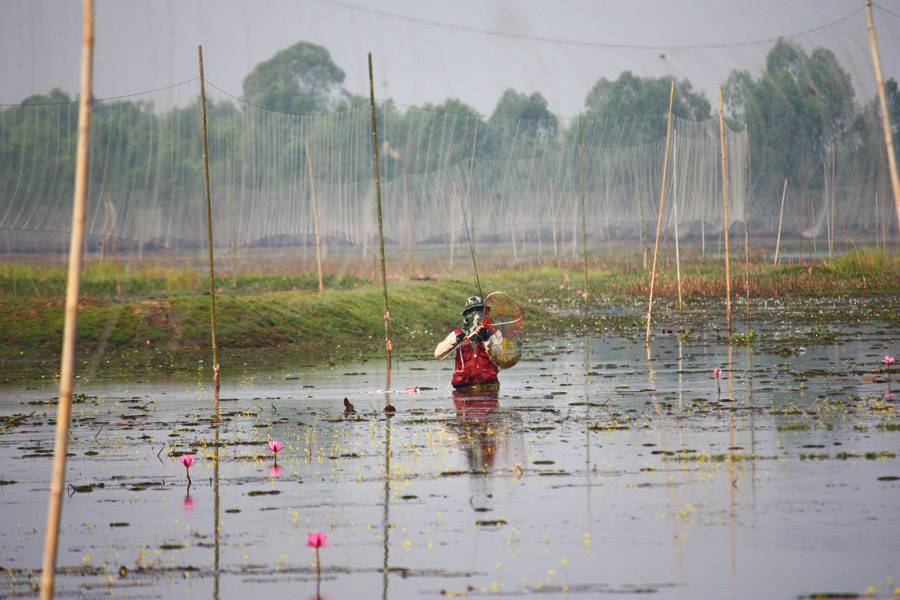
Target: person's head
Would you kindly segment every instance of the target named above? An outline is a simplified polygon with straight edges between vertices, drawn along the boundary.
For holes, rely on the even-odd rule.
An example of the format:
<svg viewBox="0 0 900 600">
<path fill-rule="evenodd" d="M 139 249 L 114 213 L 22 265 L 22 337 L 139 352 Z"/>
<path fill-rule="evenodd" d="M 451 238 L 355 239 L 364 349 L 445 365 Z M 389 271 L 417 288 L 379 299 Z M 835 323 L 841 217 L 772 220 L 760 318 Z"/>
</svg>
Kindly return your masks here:
<svg viewBox="0 0 900 600">
<path fill-rule="evenodd" d="M 476 311 L 483 312 L 484 306 L 483 299 L 479 296 L 472 296 L 467 299 L 462 315 L 465 316 Z"/>
</svg>

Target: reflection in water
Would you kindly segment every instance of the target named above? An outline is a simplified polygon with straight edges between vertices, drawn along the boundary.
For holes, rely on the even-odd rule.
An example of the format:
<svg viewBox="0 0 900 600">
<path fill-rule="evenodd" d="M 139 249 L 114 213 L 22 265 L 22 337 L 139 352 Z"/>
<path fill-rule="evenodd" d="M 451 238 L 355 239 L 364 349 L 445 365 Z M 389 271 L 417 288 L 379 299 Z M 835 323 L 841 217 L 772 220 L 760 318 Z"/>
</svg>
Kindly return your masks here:
<svg viewBox="0 0 900 600">
<path fill-rule="evenodd" d="M 272 478 L 277 478 L 281 476 L 283 470 L 281 466 L 276 463 L 270 467 L 269 473 Z"/>
<path fill-rule="evenodd" d="M 214 432 L 214 442 L 213 446 L 214 458 L 214 479 L 213 481 L 214 493 L 214 587 L 213 593 L 214 600 L 219 600 L 220 582 L 220 529 L 221 525 L 220 516 L 220 479 L 219 475 L 220 427 L 219 398 L 219 390 L 217 385 L 215 391 L 215 413 L 212 420 Z"/>
<path fill-rule="evenodd" d="M 465 441 L 463 448 L 469 468 L 473 470 L 489 470 L 493 468 L 497 449 L 497 443 L 494 427 L 476 427 L 488 424 L 499 405 L 499 390 L 475 391 L 453 390 L 453 399 L 457 416 L 457 423 L 464 428 L 459 435 L 461 441 Z"/>
<path fill-rule="evenodd" d="M 184 498 L 182 502 L 182 506 L 185 514 L 189 514 L 193 512 L 194 506 L 194 500 L 188 492 Z"/>
<path fill-rule="evenodd" d="M 384 444 L 384 497 L 382 542 L 383 555 L 382 596 L 383 600 L 388 599 L 389 563 L 389 538 L 390 524 L 389 515 L 391 479 L 391 439 L 392 435 L 391 420 L 395 410 L 390 401 L 390 393 L 385 391 L 385 421 Z M 386 390 L 390 389 L 391 372 L 390 367 L 387 372 L 387 385 Z"/>
</svg>

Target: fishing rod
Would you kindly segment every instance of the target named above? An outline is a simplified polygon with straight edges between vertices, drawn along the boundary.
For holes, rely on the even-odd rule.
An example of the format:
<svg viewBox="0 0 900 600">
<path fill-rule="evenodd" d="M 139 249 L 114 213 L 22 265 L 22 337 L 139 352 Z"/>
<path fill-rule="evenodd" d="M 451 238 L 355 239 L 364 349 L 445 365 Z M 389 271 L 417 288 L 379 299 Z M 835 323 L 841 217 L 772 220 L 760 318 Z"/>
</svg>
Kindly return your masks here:
<svg viewBox="0 0 900 600">
<path fill-rule="evenodd" d="M 476 261 L 473 241 L 466 217 L 466 213 L 461 196 L 457 195 L 461 206 L 461 212 L 469 243 L 475 277 L 479 295 L 483 299 L 484 297 L 480 283 Z M 467 116 L 466 124 L 467 146 L 468 189 L 468 194 L 470 201 L 470 207 L 472 204 L 472 165 L 473 159 L 472 157 L 469 124 L 469 119 Z"/>
</svg>

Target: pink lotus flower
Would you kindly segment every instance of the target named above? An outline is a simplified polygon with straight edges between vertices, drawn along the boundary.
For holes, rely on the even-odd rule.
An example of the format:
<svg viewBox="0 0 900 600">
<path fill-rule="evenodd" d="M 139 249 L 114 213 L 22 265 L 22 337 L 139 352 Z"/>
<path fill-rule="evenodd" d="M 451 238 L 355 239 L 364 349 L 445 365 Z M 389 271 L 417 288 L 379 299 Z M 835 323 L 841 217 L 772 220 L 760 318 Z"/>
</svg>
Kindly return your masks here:
<svg viewBox="0 0 900 600">
<path fill-rule="evenodd" d="M 277 466 L 277 453 L 283 449 L 283 443 L 279 441 L 275 440 L 268 441 L 268 449 L 272 452 L 275 457 L 275 466 Z"/>
<path fill-rule="evenodd" d="M 195 455 L 189 454 L 180 456 L 180 460 L 186 469 L 186 473 L 188 481 L 189 486 L 191 485 L 191 481 L 190 477 L 189 472 L 190 467 L 195 463 L 197 459 Z"/>
<path fill-rule="evenodd" d="M 308 540 L 305 545 L 309 547 L 316 548 L 333 545 L 329 542 L 327 542 L 327 534 L 326 534 L 320 532 L 308 533 Z"/>
<path fill-rule="evenodd" d="M 713 375 L 715 376 L 717 385 L 717 390 L 720 395 L 721 393 L 721 389 L 720 385 L 719 380 L 721 373 L 721 369 L 719 368 L 714 368 L 713 371 Z"/>
<path fill-rule="evenodd" d="M 308 540 L 305 545 L 315 549 L 316 555 L 317 578 L 320 579 L 320 571 L 319 548 L 325 546 L 331 546 L 332 544 L 326 541 L 327 539 L 327 535 L 320 532 L 308 534 Z"/>
<path fill-rule="evenodd" d="M 886 356 L 881 360 L 881 363 L 885 364 L 888 375 L 889 385 L 889 392 L 890 390 L 891 378 L 891 374 L 890 365 L 896 362 L 896 358 L 888 355 L 884 355 Z"/>
</svg>

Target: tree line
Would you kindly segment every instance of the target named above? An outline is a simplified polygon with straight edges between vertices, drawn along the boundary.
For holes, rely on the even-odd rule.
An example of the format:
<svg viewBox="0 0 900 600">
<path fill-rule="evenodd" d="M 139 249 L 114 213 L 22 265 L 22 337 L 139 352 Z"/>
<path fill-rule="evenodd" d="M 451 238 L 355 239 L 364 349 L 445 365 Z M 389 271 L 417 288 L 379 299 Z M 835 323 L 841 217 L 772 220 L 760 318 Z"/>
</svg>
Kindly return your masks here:
<svg viewBox="0 0 900 600">
<path fill-rule="evenodd" d="M 536 159 L 551 151 L 577 149 L 579 123 L 603 135 L 585 135 L 585 143 L 637 145 L 664 138 L 670 86 L 675 83 L 674 116 L 700 122 L 717 116 L 708 99 L 686 79 L 642 77 L 625 70 L 614 80 L 600 78 L 586 96 L 583 114 L 565 122 L 552 114 L 543 95 L 506 89 L 488 117 L 457 98 L 404 111 L 389 101 L 378 103 L 378 135 L 390 143 L 383 150 L 399 160 L 384 160 L 385 177 L 400 177 L 402 167 L 411 175 L 433 172 L 476 156 L 482 160 Z M 754 185 L 780 186 L 784 179 L 812 190 L 830 185 L 823 173 L 837 163 L 840 187 L 876 187 L 885 177 L 886 160 L 876 97 L 858 102 L 850 76 L 829 49 L 817 48 L 808 53 L 790 39 L 780 38 L 770 50 L 759 75 L 734 70 L 723 84 L 728 126 L 748 133 Z M 224 151 L 210 157 L 223 172 L 241 160 L 257 160 L 260 169 L 275 168 L 256 149 L 253 156 L 239 146 L 249 130 L 263 131 L 272 118 L 299 120 L 306 139 L 346 138 L 344 115 L 368 106 L 368 98 L 351 95 L 343 89 L 344 73 L 323 47 L 301 41 L 256 66 L 243 82 L 243 104 L 228 100 L 208 101 L 211 146 Z M 187 190 L 202 190 L 202 150 L 197 102 L 159 112 L 148 100 L 97 101 L 94 112 L 91 184 L 96 190 L 117 185 L 141 201 L 175 200 Z M 56 88 L 48 94 L 29 97 L 19 106 L 0 109 L 0 217 L 5 227 L 16 202 L 31 198 L 63 209 L 70 204 L 78 107 L 67 94 Z M 338 172 L 316 165 L 318 178 L 371 177 L 371 146 L 358 142 L 342 154 L 353 166 Z M 885 82 L 893 136 L 900 142 L 900 97 L 896 80 Z M 305 139 L 278 137 L 286 153 L 302 153 Z M 422 151 L 425 144 L 440 144 L 440 151 Z M 167 157 L 164 169 L 157 157 Z"/>
</svg>

